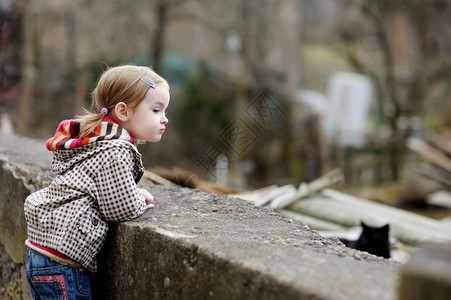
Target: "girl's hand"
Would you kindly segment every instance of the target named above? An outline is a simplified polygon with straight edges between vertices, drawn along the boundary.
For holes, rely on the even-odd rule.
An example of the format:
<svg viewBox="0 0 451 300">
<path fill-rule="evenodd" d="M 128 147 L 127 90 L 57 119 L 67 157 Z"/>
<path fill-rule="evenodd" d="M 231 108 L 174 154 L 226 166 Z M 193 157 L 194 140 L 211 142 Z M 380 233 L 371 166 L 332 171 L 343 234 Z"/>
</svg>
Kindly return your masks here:
<svg viewBox="0 0 451 300">
<path fill-rule="evenodd" d="M 150 209 L 154 207 L 154 204 L 152 204 L 153 200 L 153 195 L 148 192 L 147 190 L 139 188 L 140 189 L 138 189 L 141 194 L 145 199 L 146 205 L 146 209 Z"/>
</svg>

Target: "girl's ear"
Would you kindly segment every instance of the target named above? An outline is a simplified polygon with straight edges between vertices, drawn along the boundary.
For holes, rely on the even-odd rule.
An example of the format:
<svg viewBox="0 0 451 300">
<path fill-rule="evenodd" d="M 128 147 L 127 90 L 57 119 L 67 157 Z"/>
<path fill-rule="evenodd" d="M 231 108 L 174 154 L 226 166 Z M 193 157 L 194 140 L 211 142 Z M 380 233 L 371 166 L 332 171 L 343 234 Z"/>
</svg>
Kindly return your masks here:
<svg viewBox="0 0 451 300">
<path fill-rule="evenodd" d="M 129 110 L 127 106 L 124 102 L 120 102 L 118 103 L 117 103 L 114 109 L 114 111 L 116 116 L 119 121 L 128 121 L 129 117 Z"/>
</svg>

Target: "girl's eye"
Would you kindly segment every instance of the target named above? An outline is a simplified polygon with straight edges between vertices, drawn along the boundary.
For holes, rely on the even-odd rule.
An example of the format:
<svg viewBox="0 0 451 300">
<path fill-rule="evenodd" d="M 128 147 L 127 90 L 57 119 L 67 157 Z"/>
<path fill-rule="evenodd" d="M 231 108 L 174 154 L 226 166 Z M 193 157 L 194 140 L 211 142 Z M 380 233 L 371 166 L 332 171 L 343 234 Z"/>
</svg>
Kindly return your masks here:
<svg viewBox="0 0 451 300">
<path fill-rule="evenodd" d="M 160 112 L 160 109 L 154 109 L 152 110 L 156 113 Z"/>
</svg>

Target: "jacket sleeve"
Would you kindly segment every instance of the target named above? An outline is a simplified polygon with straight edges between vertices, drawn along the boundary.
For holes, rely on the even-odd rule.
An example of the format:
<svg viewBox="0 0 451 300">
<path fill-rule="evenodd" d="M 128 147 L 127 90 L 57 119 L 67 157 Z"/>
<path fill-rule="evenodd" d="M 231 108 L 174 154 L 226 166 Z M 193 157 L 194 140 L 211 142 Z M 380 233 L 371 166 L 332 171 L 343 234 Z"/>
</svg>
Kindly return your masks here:
<svg viewBox="0 0 451 300">
<path fill-rule="evenodd" d="M 135 218 L 142 214 L 146 209 L 145 199 L 141 194 L 138 189 L 132 174 L 131 169 L 126 160 L 115 157 L 102 167 L 95 178 L 97 190 L 97 200 L 101 216 L 105 221 L 120 222 Z"/>
</svg>

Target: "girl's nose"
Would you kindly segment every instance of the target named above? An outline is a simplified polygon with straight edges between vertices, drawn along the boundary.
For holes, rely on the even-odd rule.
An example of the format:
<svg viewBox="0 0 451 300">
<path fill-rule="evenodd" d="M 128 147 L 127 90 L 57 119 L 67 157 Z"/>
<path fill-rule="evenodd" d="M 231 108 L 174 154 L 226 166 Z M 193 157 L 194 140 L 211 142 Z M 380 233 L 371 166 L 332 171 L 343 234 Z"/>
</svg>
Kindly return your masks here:
<svg viewBox="0 0 451 300">
<path fill-rule="evenodd" d="M 167 124 L 168 122 L 168 118 L 165 116 L 164 115 L 161 121 L 162 124 Z"/>
</svg>

